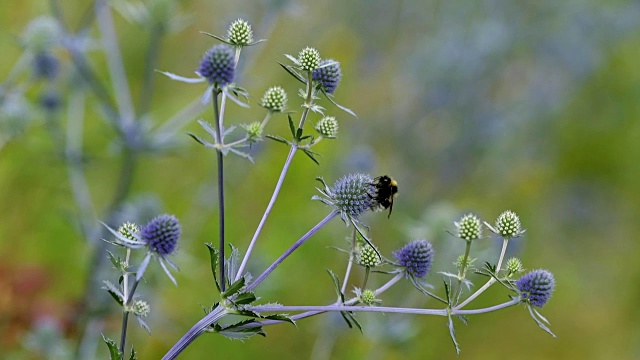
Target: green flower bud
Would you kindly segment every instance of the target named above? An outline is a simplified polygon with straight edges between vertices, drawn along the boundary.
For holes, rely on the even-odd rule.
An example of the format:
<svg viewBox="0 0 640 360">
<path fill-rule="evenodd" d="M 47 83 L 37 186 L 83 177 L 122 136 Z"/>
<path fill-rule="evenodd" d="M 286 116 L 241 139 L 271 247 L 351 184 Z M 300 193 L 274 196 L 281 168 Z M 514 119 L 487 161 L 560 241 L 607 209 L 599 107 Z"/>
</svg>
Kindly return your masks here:
<svg viewBox="0 0 640 360">
<path fill-rule="evenodd" d="M 236 46 L 246 46 L 253 42 L 253 33 L 250 24 L 242 19 L 238 19 L 229 26 L 227 33 L 227 38 L 228 42 Z"/>
<path fill-rule="evenodd" d="M 375 292 L 370 289 L 366 289 L 361 293 L 360 297 L 360 301 L 365 304 L 369 306 L 376 305 L 380 303 L 380 300 L 376 299 L 375 296 Z"/>
<path fill-rule="evenodd" d="M 508 259 L 506 263 L 507 272 L 507 276 L 511 276 L 513 275 L 524 271 L 523 265 L 520 259 L 514 257 L 509 259 Z"/>
<path fill-rule="evenodd" d="M 245 129 L 247 133 L 248 141 L 252 142 L 256 142 L 261 140 L 262 134 L 262 130 L 263 130 L 260 122 L 254 122 L 250 124 L 246 124 L 242 125 Z"/>
<path fill-rule="evenodd" d="M 130 240 L 137 241 L 133 234 L 138 234 L 140 230 L 138 226 L 136 224 L 129 222 L 125 222 L 125 223 L 121 225 L 118 229 L 118 231 L 121 235 Z"/>
<path fill-rule="evenodd" d="M 323 118 L 316 124 L 315 128 L 318 133 L 324 137 L 330 139 L 335 139 L 337 135 L 338 129 L 338 123 L 335 117 L 328 116 Z"/>
<path fill-rule="evenodd" d="M 287 95 L 285 91 L 281 86 L 275 86 L 268 89 L 264 94 L 261 101 L 261 106 L 267 109 L 272 112 L 282 112 L 285 110 L 287 103 Z"/>
<path fill-rule="evenodd" d="M 298 60 L 300 64 L 301 70 L 305 71 L 312 72 L 319 66 L 320 62 L 320 54 L 315 48 L 307 47 L 299 53 Z"/>
<path fill-rule="evenodd" d="M 141 317 L 146 317 L 150 312 L 150 307 L 148 303 L 144 301 L 138 300 L 136 300 L 133 305 L 131 310 L 134 314 L 135 315 Z"/>
<path fill-rule="evenodd" d="M 520 220 L 516 213 L 509 210 L 502 213 L 498 218 L 496 222 L 495 229 L 497 234 L 505 238 L 514 238 L 520 236 L 523 232 L 521 229 L 521 225 Z"/>
<path fill-rule="evenodd" d="M 372 246 L 366 243 L 362 243 L 359 250 L 356 255 L 356 262 L 362 266 L 371 268 L 379 266 L 383 262 L 379 255 Z"/>
<path fill-rule="evenodd" d="M 464 255 L 465 254 L 460 254 L 456 260 L 455 265 L 458 270 L 467 269 L 469 268 L 472 262 L 472 261 L 468 256 L 465 262 Z"/>
<path fill-rule="evenodd" d="M 482 237 L 482 226 L 479 218 L 472 214 L 467 214 L 461 218 L 459 222 L 454 222 L 457 229 L 457 236 L 462 239 L 467 240 L 471 240 L 478 239 Z"/>
</svg>

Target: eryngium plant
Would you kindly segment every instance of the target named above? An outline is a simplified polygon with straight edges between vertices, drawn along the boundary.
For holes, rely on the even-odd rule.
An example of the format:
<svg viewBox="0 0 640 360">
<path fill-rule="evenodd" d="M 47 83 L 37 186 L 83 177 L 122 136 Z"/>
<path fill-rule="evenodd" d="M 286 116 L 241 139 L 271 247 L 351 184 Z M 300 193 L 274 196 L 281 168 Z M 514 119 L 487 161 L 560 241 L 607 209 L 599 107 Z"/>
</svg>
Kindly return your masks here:
<svg viewBox="0 0 640 360">
<path fill-rule="evenodd" d="M 219 233 L 210 235 L 219 245 L 206 244 L 215 286 L 219 293 L 205 315 L 170 348 L 163 359 L 173 359 L 204 332 L 219 334 L 234 339 L 246 339 L 258 334 L 265 335 L 265 327 L 286 322 L 290 323 L 328 312 L 339 312 L 350 327 L 362 328 L 355 315 L 359 312 L 403 313 L 441 316 L 447 318 L 450 335 L 457 352 L 459 348 L 455 335 L 456 320 L 521 304 L 526 307 L 539 326 L 551 333 L 538 309 L 547 304 L 555 287 L 554 275 L 545 270 L 535 270 L 515 280 L 524 268 L 519 259 L 504 260 L 509 240 L 524 235 L 519 217 L 512 211 L 502 213 L 492 226 L 485 222 L 484 226 L 504 240 L 497 262 L 487 263 L 480 269 L 473 269 L 471 246 L 482 239 L 483 225 L 478 216 L 470 214 L 453 223 L 457 230 L 454 235 L 465 249 L 455 262 L 454 273 L 441 272 L 437 275 L 430 272 L 436 255 L 433 245 L 426 239 L 413 240 L 391 252 L 393 260 L 388 260 L 371 239 L 369 229 L 377 223 L 369 219 L 381 216 L 370 213 L 385 206 L 377 195 L 374 175 L 361 173 L 347 174 L 329 186 L 321 179 L 320 196 L 312 197 L 327 206 L 317 208 L 327 214 L 255 278 L 246 270 L 256 243 L 280 193 L 294 157 L 301 152 L 315 163 L 320 163 L 316 145 L 323 139 L 337 138 L 338 124 L 334 112 L 340 110 L 355 117 L 355 112 L 335 102 L 334 95 L 339 89 L 343 74 L 339 61 L 322 57 L 319 49 L 309 46 L 299 51 L 297 56 L 285 55 L 289 62 L 280 62 L 280 66 L 300 87 L 300 103 L 291 105 L 283 87 L 275 85 L 268 88 L 257 104 L 265 109 L 264 119 L 253 119 L 245 124 L 230 125 L 226 114 L 227 100 L 241 107 L 248 107 L 251 98 L 248 90 L 236 84 L 239 58 L 244 47 L 255 45 L 252 27 L 247 21 L 239 19 L 230 24 L 225 37 L 204 33 L 222 43 L 211 46 L 199 62 L 195 55 L 191 66 L 198 77 L 188 78 L 162 71 L 170 79 L 200 86 L 203 93 L 201 101 L 211 107 L 212 113 L 198 121 L 201 133 L 188 134 L 215 157 Z M 150 314 L 152 306 L 135 294 L 147 271 L 157 263 L 173 283 L 178 284 L 169 269 L 178 267 L 169 259 L 177 252 L 182 228 L 176 216 L 165 214 L 154 218 L 140 228 L 132 222 L 125 222 L 116 230 L 104 225 L 113 237 L 104 240 L 119 247 L 125 255 L 107 253 L 111 263 L 118 273 L 117 281 L 104 281 L 104 287 L 121 309 L 123 315 L 120 342 L 105 339 L 112 359 L 121 359 L 125 356 L 128 318 L 132 313 L 144 329 L 151 331 L 144 319 Z M 138 124 L 147 114 L 152 90 L 151 71 L 145 76 L 139 110 L 134 109 L 127 90 L 116 87 L 117 101 L 96 81 L 100 78 L 85 67 L 84 49 L 79 50 L 56 20 L 46 18 L 32 24 L 21 39 L 28 53 L 33 78 L 50 84 L 59 77 L 62 67 L 53 47 L 66 46 L 86 83 L 91 88 L 127 151 L 127 161 L 134 161 L 140 150 L 162 150 L 162 143 L 153 140 L 167 137 L 166 133 L 147 133 L 147 128 Z M 337 295 L 334 303 L 307 306 L 260 304 L 257 289 L 281 263 L 327 224 L 338 217 L 345 223 L 351 243 L 342 279 L 329 270 Z M 225 256 L 225 183 L 224 160 L 230 153 L 254 162 L 246 148 L 265 138 L 288 147 L 288 153 L 269 202 L 244 253 L 234 246 L 230 256 Z M 406 308 L 383 304 L 385 291 L 401 281 L 408 281 L 425 299 L 424 307 Z M 173 6 L 157 5 L 129 15 L 135 22 L 155 24 L 159 32 L 178 26 L 169 19 Z M 511 300 L 494 306 L 470 310 L 465 307 L 495 283 L 510 292 Z M 267 134 L 268 122 L 275 115 L 287 121 L 290 134 Z M 118 86 L 126 84 L 116 51 L 106 52 Z M 43 107 L 53 112 L 61 105 L 55 92 L 43 93 Z M 77 170 L 81 169 L 81 152 L 69 145 L 68 161 Z M 352 264 L 366 268 L 359 287 L 348 288 L 348 284 L 358 280 L 352 270 Z M 488 278 L 478 289 L 467 277 L 470 269 Z M 99 20 L 105 34 L 114 29 L 105 16 Z M 368 286 L 369 275 L 383 278 L 382 286 Z M 114 214 L 119 209 L 127 187 L 114 200 Z M 427 281 L 440 282 L 438 275 L 445 279 L 442 289 L 431 285 Z M 286 107 L 301 109 L 296 121 Z M 3 110 L 19 121 L 21 111 L 7 111 L 3 105 Z M 114 225 L 115 215 L 109 214 L 104 221 Z M 139 264 L 133 257 L 136 251 L 141 251 Z M 102 16 L 110 7 L 96 9 Z M 127 183 L 127 173 L 123 170 L 123 183 Z M 130 359 L 136 358 L 132 347 Z M 315 124 L 312 133 L 308 122 Z M 431 307 L 426 300 L 436 301 Z M 383 239 L 388 244 L 394 239 Z"/>
</svg>

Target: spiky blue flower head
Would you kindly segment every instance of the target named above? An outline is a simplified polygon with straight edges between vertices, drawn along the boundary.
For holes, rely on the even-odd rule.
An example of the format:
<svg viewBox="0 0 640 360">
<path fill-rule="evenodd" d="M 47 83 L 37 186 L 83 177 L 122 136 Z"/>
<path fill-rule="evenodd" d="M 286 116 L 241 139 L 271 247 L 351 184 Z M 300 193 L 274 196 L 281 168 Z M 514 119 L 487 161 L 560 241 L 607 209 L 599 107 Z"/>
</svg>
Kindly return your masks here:
<svg viewBox="0 0 640 360">
<path fill-rule="evenodd" d="M 181 227 L 177 218 L 172 215 L 164 214 L 156 217 L 147 223 L 142 229 L 140 233 L 140 237 L 147 245 L 151 251 L 162 256 L 170 255 L 175 251 L 181 232 Z"/>
<path fill-rule="evenodd" d="M 372 193 L 374 189 L 372 184 L 373 180 L 369 175 L 361 173 L 355 173 L 343 177 L 337 180 L 331 189 L 332 201 L 339 211 L 353 217 L 357 217 L 366 211 L 372 208 L 373 204 Z"/>
<path fill-rule="evenodd" d="M 298 60 L 301 70 L 305 71 L 312 72 L 319 66 L 320 62 L 320 56 L 319 51 L 311 47 L 307 47 L 299 53 Z"/>
<path fill-rule="evenodd" d="M 238 19 L 229 26 L 227 33 L 227 41 L 236 46 L 246 46 L 250 44 L 253 40 L 253 33 L 251 27 L 249 23 L 242 19 Z"/>
<path fill-rule="evenodd" d="M 33 69 L 34 76 L 39 79 L 51 80 L 55 78 L 58 73 L 59 67 L 59 63 L 57 58 L 47 51 L 42 51 L 35 54 L 32 65 Z"/>
<path fill-rule="evenodd" d="M 555 288 L 555 279 L 552 273 L 543 269 L 537 269 L 525 274 L 523 277 L 516 281 L 516 285 L 521 295 L 523 301 L 538 307 L 544 306 L 550 298 Z"/>
<path fill-rule="evenodd" d="M 313 81 L 319 83 L 321 87 L 326 93 L 333 94 L 340 82 L 342 75 L 340 63 L 332 59 L 326 59 L 321 61 L 318 68 L 313 71 L 312 76 Z M 330 65 L 324 66 L 326 64 Z"/>
<path fill-rule="evenodd" d="M 201 61 L 197 71 L 202 77 L 207 79 L 212 84 L 216 84 L 221 87 L 233 82 L 235 69 L 234 62 L 234 50 L 229 46 L 224 44 L 220 44 L 214 46 L 206 52 Z"/>
<path fill-rule="evenodd" d="M 414 240 L 400 249 L 393 252 L 393 254 L 396 258 L 401 266 L 406 267 L 407 273 L 415 277 L 422 278 L 426 275 L 430 268 L 433 260 L 434 252 L 432 245 L 428 240 Z"/>
</svg>

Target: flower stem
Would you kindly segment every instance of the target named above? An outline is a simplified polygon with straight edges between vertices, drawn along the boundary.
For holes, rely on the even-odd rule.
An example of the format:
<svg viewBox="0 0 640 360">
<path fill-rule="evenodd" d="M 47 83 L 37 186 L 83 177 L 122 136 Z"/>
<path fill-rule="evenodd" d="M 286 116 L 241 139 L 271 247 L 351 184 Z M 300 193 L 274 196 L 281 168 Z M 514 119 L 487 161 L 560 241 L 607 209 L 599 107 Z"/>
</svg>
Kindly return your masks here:
<svg viewBox="0 0 640 360">
<path fill-rule="evenodd" d="M 496 282 L 495 278 L 491 277 L 483 286 L 461 303 L 451 310 L 456 311 L 462 308 L 473 300 L 485 291 L 492 285 Z M 504 238 L 501 252 L 496 269 L 496 277 L 500 270 L 504 257 L 506 250 L 508 244 L 509 238 Z"/>
<path fill-rule="evenodd" d="M 472 242 L 470 240 L 466 240 L 466 246 L 465 253 L 463 257 L 461 266 L 460 270 L 458 274 L 458 278 L 456 291 L 456 295 L 453 303 L 457 303 L 462 295 L 462 280 L 465 279 L 467 267 L 467 261 L 469 257 Z"/>
<path fill-rule="evenodd" d="M 133 296 L 139 283 L 139 280 L 136 280 L 133 285 L 127 297 L 125 288 L 125 298 L 123 316 L 121 334 L 120 349 L 119 347 L 120 353 L 124 355 L 126 339 L 128 323 L 129 316 L 131 303 L 133 299 Z M 124 275 L 126 279 L 129 275 Z"/>
<path fill-rule="evenodd" d="M 247 291 L 251 291 L 258 285 L 281 263 L 298 248 L 305 242 L 314 234 L 328 223 L 335 217 L 339 214 L 335 210 L 330 213 L 322 220 L 315 226 L 304 235 L 297 241 L 288 249 L 261 274 L 252 282 L 247 286 Z"/>
<path fill-rule="evenodd" d="M 217 159 L 217 179 L 218 193 L 219 215 L 219 266 L 221 286 L 221 290 L 225 291 L 226 286 L 225 269 L 225 213 L 224 190 L 224 162 L 223 155 L 221 150 L 223 145 L 222 130 L 223 132 L 222 117 L 224 113 L 224 104 L 225 96 L 223 91 L 222 98 L 222 102 L 220 110 L 218 108 L 218 100 L 217 96 L 221 93 L 218 89 L 213 89 L 213 106 L 215 115 L 216 141 L 218 147 L 216 151 Z"/>
<path fill-rule="evenodd" d="M 348 280 L 352 267 L 353 262 L 354 262 L 356 243 L 356 236 L 357 232 L 355 228 L 356 227 L 354 227 L 352 235 L 351 250 L 349 255 L 349 259 L 343 282 L 341 289 L 341 293 L 343 294 L 345 293 Z"/>
<path fill-rule="evenodd" d="M 285 178 L 288 172 L 291 163 L 295 154 L 298 149 L 299 145 L 293 142 L 276 185 L 268 205 L 253 236 L 235 277 L 235 281 L 239 280 L 243 273 L 247 265 L 261 231 L 262 231 L 267 219 L 270 214 L 281 189 Z M 303 127 L 313 100 L 312 74 L 309 73 L 307 85 L 307 95 L 305 103 L 305 109 L 302 114 L 298 128 L 302 128 Z M 268 113 L 268 117 L 263 120 L 262 124 L 266 124 L 270 115 Z"/>
<path fill-rule="evenodd" d="M 192 327 L 179 341 L 175 343 L 169 351 L 163 356 L 162 360 L 170 360 L 174 359 L 190 344 L 209 327 L 227 315 L 226 309 L 222 307 L 218 307 L 208 314 Z"/>
</svg>

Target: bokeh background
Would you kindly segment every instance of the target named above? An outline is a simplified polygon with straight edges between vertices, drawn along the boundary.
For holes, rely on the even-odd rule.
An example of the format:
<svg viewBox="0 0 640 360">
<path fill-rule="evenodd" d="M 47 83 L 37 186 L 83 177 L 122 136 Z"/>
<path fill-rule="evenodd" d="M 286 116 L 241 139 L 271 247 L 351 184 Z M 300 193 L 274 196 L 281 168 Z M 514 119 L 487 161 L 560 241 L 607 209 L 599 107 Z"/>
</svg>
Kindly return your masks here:
<svg viewBox="0 0 640 360">
<path fill-rule="evenodd" d="M 237 82 L 252 94 L 250 110 L 228 105 L 227 125 L 260 120 L 264 113 L 255 103 L 269 86 L 280 84 L 289 92 L 290 108 L 300 113 L 297 83 L 276 64 L 308 45 L 318 48 L 322 56 L 341 61 L 344 76 L 335 99 L 359 114 L 357 120 L 324 101 L 328 112 L 340 121 L 339 139 L 320 143 L 321 166 L 298 154 L 249 268 L 257 274 L 329 211 L 321 203 L 310 201 L 319 175 L 331 182 L 345 173 L 360 171 L 392 175 L 401 185 L 392 216 L 373 214 L 366 216 L 374 240 L 386 255 L 411 239 L 426 238 L 434 243 L 438 258 L 428 280 L 442 294 L 440 271 L 447 271 L 465 244 L 445 233 L 462 214 L 471 211 L 491 223 L 504 209 L 518 212 L 527 234 L 510 246 L 508 255 L 520 256 L 527 269 L 547 268 L 557 276 L 557 291 L 543 310 L 557 339 L 539 329 L 522 306 L 470 318 L 470 324 L 456 326 L 463 359 L 640 359 L 638 235 L 640 231 L 640 1 L 349 1 L 187 1 L 149 0 L 141 3 L 172 2 L 176 31 L 167 32 L 155 57 L 156 68 L 189 76 L 213 41 L 199 30 L 223 35 L 229 23 L 240 16 L 253 24 L 255 37 L 269 41 L 243 51 Z M 121 316 L 105 292 L 90 293 L 105 279 L 116 280 L 110 268 L 92 277 L 99 234 L 98 220 L 108 220 L 124 157 L 121 145 L 88 87 L 82 87 L 86 97 L 82 167 L 69 166 L 61 145 L 74 90 L 81 86 L 67 51 L 59 47 L 53 52 L 60 61 L 60 75 L 49 85 L 35 80 L 25 64 L 16 65 L 23 54 L 20 37 L 32 18 L 51 13 L 51 3 L 43 1 L 0 1 L 0 72 L 3 96 L 0 159 L 0 359 L 71 358 L 76 349 L 106 359 L 106 347 L 96 341 L 100 333 L 117 338 Z M 175 82 L 156 74 L 149 113 L 144 116 L 152 130 L 162 129 L 172 117 L 176 126 L 166 126 L 173 147 L 140 154 L 131 169 L 131 185 L 118 207 L 118 216 L 143 220 L 165 211 L 180 218 L 184 230 L 179 253 L 172 259 L 181 267 L 175 288 L 156 267 L 140 291 L 152 305 L 151 336 L 131 322 L 130 337 L 142 359 L 157 359 L 202 316 L 201 306 L 217 301 L 204 242 L 217 242 L 215 156 L 186 136 L 187 131 L 202 135 L 195 118 L 213 119 L 212 110 L 196 106 L 204 87 Z M 268 335 L 239 343 L 215 335 L 201 336 L 181 358 L 388 359 L 456 358 L 444 318 L 362 314 L 363 332 L 347 328 L 338 316 L 327 315 L 265 329 Z M 347 257 L 329 246 L 346 246 L 344 225 L 336 220 L 291 257 L 257 290 L 264 302 L 313 305 L 334 302 L 334 291 L 325 267 L 343 275 Z M 288 149 L 267 140 L 252 149 L 255 165 L 237 157 L 227 157 L 228 239 L 244 251 L 265 208 Z M 128 21 L 114 7 L 113 14 L 124 65 L 136 107 L 139 103 L 152 30 Z M 70 31 L 89 25 L 85 38 L 90 65 L 112 96 L 119 90 L 112 88 L 101 36 L 88 1 L 60 1 L 60 10 Z M 403 282 L 381 297 L 385 305 L 438 307 Z M 93 206 L 77 207 L 72 184 L 77 168 L 85 173 Z M 476 265 L 497 259 L 500 241 L 489 238 L 477 242 Z M 495 287 L 476 300 L 473 307 L 487 306 L 507 300 L 507 292 Z M 44 111 L 39 97 L 52 88 L 62 100 L 58 112 Z M 276 116 L 269 125 L 269 133 L 286 135 L 286 117 Z M 23 65 L 26 72 L 16 78 L 11 72 Z M 93 321 L 86 322 L 86 309 L 94 309 Z M 371 284 L 382 284 L 385 276 L 373 276 Z M 174 115 L 195 101 L 185 115 Z M 485 279 L 475 275 L 471 279 L 480 285 Z M 8 98 L 11 89 L 24 96 Z"/>
</svg>

